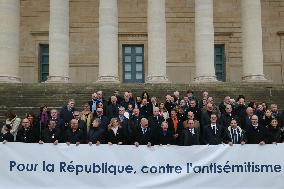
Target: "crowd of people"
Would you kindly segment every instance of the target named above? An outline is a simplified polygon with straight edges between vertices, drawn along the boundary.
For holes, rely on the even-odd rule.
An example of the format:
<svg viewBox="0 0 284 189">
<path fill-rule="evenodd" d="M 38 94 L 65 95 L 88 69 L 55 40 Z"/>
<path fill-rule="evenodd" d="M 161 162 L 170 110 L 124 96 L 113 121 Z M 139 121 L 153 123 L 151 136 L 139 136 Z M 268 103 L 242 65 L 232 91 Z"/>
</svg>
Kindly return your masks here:
<svg viewBox="0 0 284 189">
<path fill-rule="evenodd" d="M 6 114 L 6 122 L 2 127 L 0 137 L 0 141 L 4 143 L 11 142 L 38 143 L 52 143 L 56 144 L 60 143 L 75 144 L 94 144 L 98 145 L 101 144 L 136 145 L 134 146 L 145 145 L 149 146 L 158 145 L 179 145 L 183 146 L 200 145 L 215 145 L 224 143 L 229 145 L 238 144 L 275 144 L 284 142 L 284 114 L 278 110 L 277 104 L 272 104 L 268 106 L 265 102 L 248 102 L 245 96 L 241 95 L 235 100 L 226 95 L 221 103 L 215 103 L 213 98 L 205 90 L 199 99 L 194 95 L 193 91 L 188 90 L 186 95 L 181 97 L 179 91 L 166 95 L 164 99 L 159 100 L 153 96 L 152 97 L 145 91 L 139 96 L 134 97 L 132 93 L 128 91 L 121 95 L 116 90 L 109 99 L 105 99 L 101 90 L 93 93 L 90 100 L 83 105 L 83 110 L 80 111 L 76 108 L 74 99 L 70 99 L 67 104 L 59 111 L 56 109 L 49 110 L 46 104 L 41 106 L 38 114 L 28 112 L 23 120 L 10 110 Z"/>
</svg>

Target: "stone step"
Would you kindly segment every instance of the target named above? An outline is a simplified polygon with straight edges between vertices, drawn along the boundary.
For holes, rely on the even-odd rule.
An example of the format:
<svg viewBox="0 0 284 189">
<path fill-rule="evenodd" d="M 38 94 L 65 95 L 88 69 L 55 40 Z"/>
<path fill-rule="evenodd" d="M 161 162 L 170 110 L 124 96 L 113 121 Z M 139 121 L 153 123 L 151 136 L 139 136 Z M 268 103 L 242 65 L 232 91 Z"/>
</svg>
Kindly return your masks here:
<svg viewBox="0 0 284 189">
<path fill-rule="evenodd" d="M 107 100 L 112 95 L 114 90 L 119 90 L 122 96 L 124 91 L 131 91 L 136 96 L 140 96 L 145 89 L 151 96 L 156 96 L 160 101 L 164 101 L 165 94 L 172 94 L 176 90 L 180 91 L 182 97 L 185 95 L 187 90 L 190 89 L 195 92 L 195 96 L 200 99 L 201 95 L 204 90 L 208 91 L 210 96 L 214 98 L 216 104 L 219 104 L 224 97 L 228 95 L 236 99 L 241 94 L 246 96 L 247 100 L 251 101 L 260 102 L 264 101 L 268 103 L 274 103 L 278 104 L 280 109 L 284 109 L 284 100 L 283 102 L 284 89 L 283 85 L 263 83 L 265 84 L 245 83 L 214 83 L 210 84 L 131 84 L 0 84 L 0 121 L 4 119 L 4 114 L 8 109 L 12 109 L 20 116 L 24 116 L 25 113 L 30 111 L 37 112 L 42 104 L 46 104 L 50 107 L 56 107 L 58 108 L 66 104 L 67 100 L 73 97 L 76 101 L 77 107 L 81 108 L 83 104 L 90 100 L 91 94 L 95 91 L 102 90 Z"/>
</svg>

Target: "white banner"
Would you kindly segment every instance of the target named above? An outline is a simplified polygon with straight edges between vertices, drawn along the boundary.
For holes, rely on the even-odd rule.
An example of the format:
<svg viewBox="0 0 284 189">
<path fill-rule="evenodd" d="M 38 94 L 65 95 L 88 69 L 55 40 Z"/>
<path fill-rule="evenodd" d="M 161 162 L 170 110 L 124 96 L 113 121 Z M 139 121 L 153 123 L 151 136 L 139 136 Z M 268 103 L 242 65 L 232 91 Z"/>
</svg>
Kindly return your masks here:
<svg viewBox="0 0 284 189">
<path fill-rule="evenodd" d="M 131 188 L 171 188 L 175 189 L 180 188 L 202 188 L 217 189 L 264 188 L 262 189 L 272 188 L 279 189 L 284 188 L 284 163 L 283 159 L 284 155 L 284 144 L 272 145 L 238 145 L 230 146 L 226 145 L 210 146 L 194 146 L 190 147 L 170 146 L 157 146 L 151 147 L 141 146 L 137 147 L 133 146 L 102 145 L 98 146 L 81 145 L 77 146 L 73 145 L 60 144 L 56 146 L 52 144 L 36 144 L 8 143 L 6 144 L 0 144 L 0 188 L 10 188 L 15 189 L 20 188 L 35 189 L 46 188 L 59 189 L 81 188 L 85 189 L 92 188 L 120 188 L 124 189 Z"/>
</svg>

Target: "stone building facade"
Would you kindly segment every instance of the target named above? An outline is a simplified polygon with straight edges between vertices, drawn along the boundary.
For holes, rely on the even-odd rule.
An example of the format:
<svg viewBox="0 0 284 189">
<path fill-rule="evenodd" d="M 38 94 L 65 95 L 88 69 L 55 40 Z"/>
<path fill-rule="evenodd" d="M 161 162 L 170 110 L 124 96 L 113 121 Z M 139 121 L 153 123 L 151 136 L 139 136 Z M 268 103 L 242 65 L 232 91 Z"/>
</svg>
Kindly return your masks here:
<svg viewBox="0 0 284 189">
<path fill-rule="evenodd" d="M 94 82 L 131 83 L 169 83 L 214 82 L 218 80 L 228 82 L 248 81 L 284 83 L 284 0 L 0 0 L 0 82 L 13 82 L 36 83 L 45 81 L 50 83 L 57 82 L 88 83 Z"/>
</svg>

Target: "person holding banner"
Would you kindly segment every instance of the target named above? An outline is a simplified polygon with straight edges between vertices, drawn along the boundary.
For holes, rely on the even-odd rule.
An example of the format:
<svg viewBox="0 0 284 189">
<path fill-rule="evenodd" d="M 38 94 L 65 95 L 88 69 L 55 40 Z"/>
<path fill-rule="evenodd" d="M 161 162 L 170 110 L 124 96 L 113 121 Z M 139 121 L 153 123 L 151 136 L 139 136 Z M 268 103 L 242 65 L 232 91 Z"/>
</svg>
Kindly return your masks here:
<svg viewBox="0 0 284 189">
<path fill-rule="evenodd" d="M 43 134 L 42 140 L 39 141 L 39 144 L 48 143 L 54 143 L 52 144 L 57 145 L 60 140 L 60 131 L 58 127 L 56 125 L 56 121 L 52 120 L 49 120 L 48 123 L 48 127 L 44 129 Z"/>
<path fill-rule="evenodd" d="M 223 133 L 225 133 L 226 132 L 222 132 L 222 128 L 220 124 L 217 123 L 217 114 L 213 113 L 212 113 L 210 117 L 210 124 L 209 124 L 204 127 L 203 136 L 203 142 L 204 144 L 213 145 L 217 145 L 222 143 L 223 141 Z"/>
<path fill-rule="evenodd" d="M 266 143 L 265 142 L 267 135 L 267 128 L 264 126 L 259 124 L 258 121 L 258 117 L 255 115 L 254 114 L 251 118 L 251 124 L 247 126 L 247 132 L 248 144 L 258 144 L 262 145 Z"/>
<path fill-rule="evenodd" d="M 134 138 L 134 145 L 136 146 L 143 145 L 147 145 L 149 147 L 154 144 L 154 143 L 153 139 L 154 135 L 153 131 L 150 126 L 149 128 L 148 121 L 146 118 L 142 118 L 140 122 L 140 126 L 135 129 L 133 134 Z"/>
<path fill-rule="evenodd" d="M 268 144 L 275 144 L 280 143 L 282 142 L 281 137 L 281 130 L 279 126 L 278 121 L 276 118 L 274 118 L 270 121 L 272 122 L 267 126 L 267 136 L 265 142 Z"/>
<path fill-rule="evenodd" d="M 87 137 L 87 141 L 89 145 L 95 144 L 98 145 L 102 143 L 102 144 L 105 143 L 105 131 L 101 126 L 101 120 L 99 118 L 95 118 L 92 123 L 92 126 L 89 131 Z"/>
<path fill-rule="evenodd" d="M 39 141 L 39 135 L 36 128 L 31 126 L 31 124 L 28 118 L 24 118 L 22 121 L 22 126 L 19 130 L 16 138 L 16 142 L 33 143 L 35 143 Z"/>
<path fill-rule="evenodd" d="M 112 118 L 109 125 L 108 124 L 108 129 L 106 135 L 107 141 L 109 145 L 116 144 L 120 145 L 125 143 L 125 136 L 123 135 L 124 133 L 121 126 L 120 126 L 119 122 L 117 118 Z"/>
<path fill-rule="evenodd" d="M 200 134 L 199 127 L 196 127 L 195 124 L 196 124 L 194 120 L 192 119 L 188 119 L 188 120 L 184 122 L 184 127 L 181 134 L 180 141 L 180 145 L 183 146 L 187 146 L 198 145 L 200 144 L 199 139 L 200 141 Z"/>
<path fill-rule="evenodd" d="M 67 145 L 74 144 L 78 145 L 83 142 L 84 137 L 83 136 L 83 132 L 82 130 L 78 128 L 78 120 L 74 119 L 72 119 L 70 123 L 71 124 L 71 128 L 67 129 L 66 134 L 66 143 Z"/>
<path fill-rule="evenodd" d="M 0 143 L 1 141 L 4 145 L 6 142 L 14 142 L 14 137 L 10 132 L 11 126 L 9 125 L 4 125 L 1 130 L 0 137 Z"/>
<path fill-rule="evenodd" d="M 238 123 L 236 119 L 232 119 L 230 123 L 230 125 L 226 130 L 229 141 L 228 140 L 229 145 L 238 144 L 242 144 L 242 145 L 246 143 L 247 141 L 246 134 L 245 136 L 245 132 L 239 125 L 238 127 Z"/>
<path fill-rule="evenodd" d="M 174 142 L 174 137 L 172 132 L 168 129 L 168 125 L 167 121 L 163 121 L 161 124 L 161 129 L 158 131 L 154 133 L 157 133 L 157 139 L 156 144 L 161 145 L 172 145 Z"/>
</svg>

